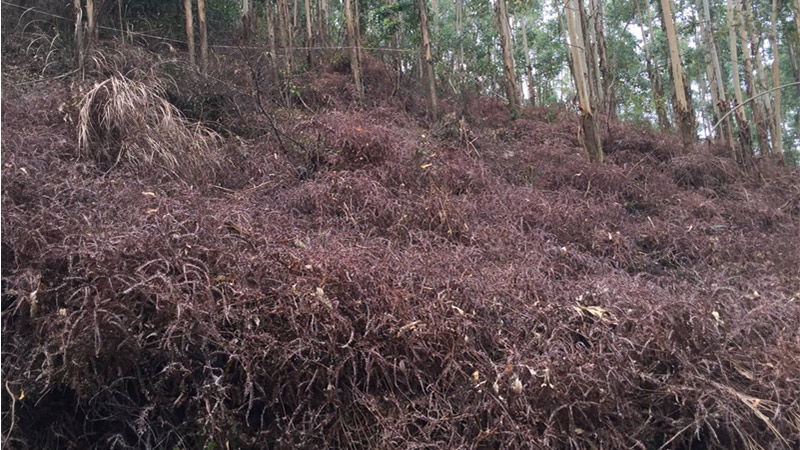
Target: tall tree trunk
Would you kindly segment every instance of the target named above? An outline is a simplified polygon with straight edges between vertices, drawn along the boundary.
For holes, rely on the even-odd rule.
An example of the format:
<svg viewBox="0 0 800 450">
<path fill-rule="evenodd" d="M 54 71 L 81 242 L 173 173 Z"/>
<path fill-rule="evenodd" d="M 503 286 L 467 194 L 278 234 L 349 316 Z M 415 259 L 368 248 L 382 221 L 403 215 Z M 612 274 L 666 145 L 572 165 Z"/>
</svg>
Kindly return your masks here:
<svg viewBox="0 0 800 450">
<path fill-rule="evenodd" d="M 704 132 L 707 130 L 710 131 L 711 127 L 709 122 L 714 118 L 709 119 L 708 116 L 709 111 L 706 105 L 706 101 L 707 97 L 706 92 L 706 79 L 704 79 L 702 67 L 698 64 L 697 69 L 697 81 L 700 99 L 699 102 L 700 130 Z M 709 84 L 711 79 L 708 78 Z"/>
<path fill-rule="evenodd" d="M 321 47 L 325 47 L 328 45 L 327 24 L 327 0 L 317 0 L 317 23 L 318 39 L 318 43 Z"/>
<path fill-rule="evenodd" d="M 527 84 L 530 104 L 534 107 L 536 103 L 535 96 L 535 91 L 532 67 L 530 53 L 527 36 L 527 21 L 524 17 L 522 20 L 522 33 L 523 47 L 525 55 L 525 67 Z"/>
<path fill-rule="evenodd" d="M 241 0 L 241 17 L 243 36 L 246 41 L 249 41 L 252 35 L 252 9 L 250 0 Z"/>
<path fill-rule="evenodd" d="M 603 0 L 590 0 L 591 16 L 591 25 L 592 47 L 596 60 L 595 69 L 596 83 L 598 87 L 598 104 L 602 112 L 609 115 L 614 116 L 615 105 L 613 105 L 612 82 L 607 54 L 607 47 L 604 32 L 604 11 Z"/>
<path fill-rule="evenodd" d="M 753 155 L 752 140 L 749 121 L 748 121 L 744 107 L 736 107 L 743 104 L 744 99 L 741 87 L 741 82 L 739 71 L 737 40 L 735 29 L 735 9 L 733 6 L 733 0 L 727 0 L 727 7 L 729 44 L 731 64 L 731 69 L 735 100 L 735 114 L 738 127 L 738 134 L 741 147 L 741 152 L 736 159 L 745 167 L 749 165 Z"/>
<path fill-rule="evenodd" d="M 433 38 L 434 40 L 438 39 L 439 33 L 439 13 L 438 0 L 432 0 L 431 3 L 432 3 L 433 23 Z"/>
<path fill-rule="evenodd" d="M 361 49 L 361 43 L 363 42 L 361 34 L 361 21 L 362 17 L 360 13 L 360 0 L 354 0 L 355 22 L 355 30 L 357 42 L 359 43 L 358 49 L 359 55 L 359 60 L 362 56 Z"/>
<path fill-rule="evenodd" d="M 305 21 L 306 35 L 306 53 L 307 62 L 310 66 L 312 63 L 312 48 L 314 44 L 313 39 L 312 16 L 311 0 L 304 0 Z"/>
<path fill-rule="evenodd" d="M 501 41 L 502 55 L 505 79 L 505 89 L 510 112 L 512 117 L 516 117 L 518 110 L 518 98 L 514 66 L 513 53 L 510 29 L 506 4 L 506 0 L 497 0 L 495 6 L 496 17 Z"/>
<path fill-rule="evenodd" d="M 360 43 L 358 39 L 357 26 L 356 10 L 354 2 L 358 0 L 343 0 L 343 5 L 345 22 L 347 37 L 347 44 L 349 48 L 350 64 L 356 90 L 357 101 L 362 104 L 364 100 L 364 91 L 361 74 L 360 55 Z"/>
<path fill-rule="evenodd" d="M 758 88 L 754 74 L 754 70 L 748 49 L 749 38 L 741 6 L 738 0 L 733 0 L 741 43 L 744 69 L 746 90 L 749 98 L 758 94 Z M 764 114 L 760 102 L 754 101 L 750 103 L 755 124 L 759 147 L 759 154 L 764 155 L 769 154 L 770 148 L 768 137 L 768 129 Z"/>
<path fill-rule="evenodd" d="M 771 20 L 772 24 L 771 39 L 771 46 L 773 54 L 772 71 L 772 80 L 773 88 L 777 88 L 781 85 L 780 76 L 780 57 L 778 31 L 778 11 L 779 7 L 778 0 L 773 0 L 772 5 Z M 783 151 L 782 126 L 782 99 L 780 89 L 776 89 L 774 93 L 773 111 L 774 115 L 773 122 L 773 150 L 780 163 L 783 163 L 784 158 Z"/>
<path fill-rule="evenodd" d="M 794 8 L 794 12 L 793 16 L 795 21 L 796 32 L 800 37 L 800 0 L 794 0 L 793 4 Z"/>
<path fill-rule="evenodd" d="M 273 64 L 277 56 L 277 52 L 275 30 L 275 19 L 272 1 L 267 0 L 265 3 L 265 10 L 266 30 L 268 45 L 270 53 L 270 58 Z"/>
<path fill-rule="evenodd" d="M 602 142 L 599 133 L 594 114 L 593 96 L 591 91 L 593 87 L 593 81 L 590 76 L 588 68 L 589 62 L 589 50 L 584 38 L 587 23 L 582 18 L 586 16 L 580 11 L 583 9 L 582 0 L 566 0 L 566 10 L 569 45 L 573 70 L 573 76 L 576 86 L 578 103 L 581 111 L 581 128 L 582 144 L 592 160 L 602 162 L 603 158 Z"/>
<path fill-rule="evenodd" d="M 291 31 L 292 41 L 294 41 L 294 37 L 297 35 L 299 28 L 299 23 L 298 16 L 299 18 L 298 7 L 298 0 L 292 0 L 291 21 Z"/>
<path fill-rule="evenodd" d="M 292 46 L 292 27 L 288 0 L 278 0 L 277 3 L 278 27 L 278 32 L 280 44 L 283 52 L 285 76 L 288 76 L 291 71 L 293 51 Z"/>
<path fill-rule="evenodd" d="M 674 115 L 685 150 L 691 150 L 696 138 L 695 122 L 693 113 L 687 93 L 687 87 L 682 64 L 677 34 L 673 19 L 671 0 L 661 0 L 662 23 L 665 31 L 669 51 L 670 71 L 673 87 Z"/>
<path fill-rule="evenodd" d="M 464 0 L 456 0 L 455 4 L 456 14 L 456 37 L 459 44 L 457 58 L 457 73 L 465 72 L 465 68 L 464 65 L 465 61 L 463 41 L 463 28 L 464 6 Z M 463 85 L 463 73 L 461 77 L 462 78 L 461 82 Z"/>
<path fill-rule="evenodd" d="M 643 30 L 643 39 L 646 63 L 646 68 L 651 86 L 653 104 L 656 114 L 660 131 L 667 132 L 671 130 L 671 125 L 668 116 L 661 72 L 654 65 L 652 55 L 650 51 L 650 44 L 652 37 L 652 21 L 650 11 L 650 6 L 648 0 L 644 0 L 644 6 L 646 11 L 647 25 L 646 29 L 643 23 L 644 20 L 639 2 L 636 3 L 637 13 L 640 28 Z"/>
<path fill-rule="evenodd" d="M 420 62 L 424 62 L 426 76 L 427 78 L 430 110 L 430 114 L 434 119 L 438 118 L 438 102 L 436 90 L 435 75 L 435 69 L 431 44 L 430 29 L 427 6 L 427 0 L 417 0 L 417 6 L 420 26 L 421 40 Z"/>
<path fill-rule="evenodd" d="M 189 59 L 191 64 L 194 65 L 195 63 L 195 50 L 194 33 L 193 26 L 192 5 L 191 0 L 183 0 L 185 20 L 185 24 L 187 41 L 187 50 L 189 54 Z"/>
<path fill-rule="evenodd" d="M 205 0 L 197 0 L 198 17 L 198 21 L 200 37 L 200 50 L 201 68 L 204 73 L 207 69 L 208 63 L 208 39 L 206 15 Z"/>
<path fill-rule="evenodd" d="M 86 14 L 87 20 L 86 24 L 87 26 L 87 30 L 86 49 L 93 50 L 95 45 L 97 42 L 97 27 L 96 20 L 97 18 L 95 8 L 94 0 L 85 0 Z"/>
<path fill-rule="evenodd" d="M 800 63 L 798 60 L 797 52 L 793 50 L 800 47 L 800 44 L 792 48 L 790 45 L 788 53 L 789 58 L 793 76 L 795 82 L 800 82 Z M 797 95 L 800 96 L 800 85 L 796 85 Z M 795 37 L 798 43 L 800 42 L 800 35 Z M 784 36 L 784 39 L 791 39 L 791 36 Z"/>
<path fill-rule="evenodd" d="M 754 66 L 757 85 L 757 93 L 767 92 L 768 88 L 767 75 L 762 58 L 759 43 L 760 39 L 756 29 L 753 13 L 753 8 L 749 0 L 742 0 L 744 9 L 744 20 L 748 30 L 749 44 Z M 771 97 L 768 95 L 762 95 L 756 101 L 761 105 L 765 120 L 767 129 L 772 135 L 773 127 L 773 114 Z M 771 146 L 767 154 L 772 154 Z"/>
<path fill-rule="evenodd" d="M 81 0 L 73 0 L 73 13 L 75 16 L 75 33 L 76 59 L 77 66 L 83 79 L 85 64 L 85 56 L 86 52 L 83 19 L 83 9 L 81 4 Z"/>
<path fill-rule="evenodd" d="M 123 0 L 118 0 L 117 3 L 118 20 L 119 24 L 120 32 L 120 38 L 122 43 L 124 44 L 125 42 L 125 26 L 123 22 L 123 18 L 122 5 Z"/>
<path fill-rule="evenodd" d="M 709 4 L 709 0 L 702 0 L 703 17 L 701 21 L 701 27 L 709 61 L 709 75 L 710 87 L 714 104 L 716 116 L 715 121 L 719 118 L 725 116 L 729 110 L 728 101 L 723 79 L 723 74 L 718 54 L 717 47 L 714 36 Z M 735 159 L 735 146 L 730 119 L 726 118 L 721 125 L 721 130 L 718 137 L 721 139 L 726 139 Z"/>
</svg>

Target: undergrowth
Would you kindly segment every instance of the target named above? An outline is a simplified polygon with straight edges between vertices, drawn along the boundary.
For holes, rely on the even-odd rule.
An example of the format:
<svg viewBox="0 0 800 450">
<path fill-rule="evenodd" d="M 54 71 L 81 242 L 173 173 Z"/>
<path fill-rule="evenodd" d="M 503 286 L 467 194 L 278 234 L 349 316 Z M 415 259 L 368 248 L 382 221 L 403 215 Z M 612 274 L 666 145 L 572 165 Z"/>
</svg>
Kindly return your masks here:
<svg viewBox="0 0 800 450">
<path fill-rule="evenodd" d="M 800 242 L 800 186 L 797 171 L 762 163 L 756 177 L 708 150 L 681 157 L 676 138 L 613 122 L 604 127 L 607 164 L 593 166 L 580 151 L 575 117 L 560 110 L 530 110 L 510 124 L 494 100 L 471 98 L 469 120 L 428 128 L 414 96 L 390 96 L 394 83 L 378 86 L 382 64 L 373 60 L 366 111 L 351 109 L 336 71 L 325 67 L 298 88 L 312 110 L 280 108 L 282 99 L 265 95 L 266 117 L 246 95 L 235 97 L 238 113 L 224 116 L 223 129 L 253 129 L 247 137 L 217 135 L 182 117 L 157 85 L 135 77 L 100 73 L 81 104 L 78 134 L 57 110 L 72 94 L 66 80 L 3 86 L 2 299 L 3 445 L 12 448 L 626 448 L 659 449 L 797 448 L 800 443 Z M 246 66 L 230 84 L 244 92 Z M 458 109 L 445 98 L 442 109 L 449 115 Z M 224 151 L 226 165 L 219 165 L 214 151 Z M 239 184 L 216 185 L 219 179 L 236 179 Z"/>
</svg>

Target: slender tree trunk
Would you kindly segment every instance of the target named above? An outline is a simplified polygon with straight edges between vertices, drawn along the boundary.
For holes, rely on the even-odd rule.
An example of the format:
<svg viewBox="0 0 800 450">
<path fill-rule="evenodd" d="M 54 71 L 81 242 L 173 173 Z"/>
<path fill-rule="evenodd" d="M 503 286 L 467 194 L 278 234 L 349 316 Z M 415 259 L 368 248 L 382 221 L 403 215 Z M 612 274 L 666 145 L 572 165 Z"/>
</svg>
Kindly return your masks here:
<svg viewBox="0 0 800 450">
<path fill-rule="evenodd" d="M 268 46 L 270 50 L 270 58 L 273 64 L 277 56 L 277 52 L 275 30 L 275 20 L 273 7 L 272 2 L 268 0 L 265 5 L 265 9 L 266 31 L 267 36 Z"/>
<path fill-rule="evenodd" d="M 793 16 L 795 21 L 796 32 L 800 37 L 800 0 L 794 0 L 793 3 L 794 8 L 794 12 Z"/>
<path fill-rule="evenodd" d="M 94 0 L 85 0 L 85 4 L 87 21 L 86 24 L 87 28 L 87 32 L 86 47 L 89 51 L 93 50 L 97 40 L 96 14 Z"/>
<path fill-rule="evenodd" d="M 607 52 L 607 48 L 604 30 L 604 7 L 603 0 L 590 0 L 592 12 L 592 23 L 593 47 L 597 62 L 596 67 L 597 73 L 596 73 L 599 93 L 598 98 L 601 109 L 604 113 L 614 117 L 616 107 L 614 98 L 611 72 Z"/>
<path fill-rule="evenodd" d="M 191 64 L 194 65 L 195 63 L 195 50 L 194 33 L 193 26 L 192 5 L 191 0 L 183 0 L 184 7 L 185 23 L 187 42 L 187 50 L 189 54 L 189 59 Z"/>
<path fill-rule="evenodd" d="M 208 47 L 209 49 L 208 41 L 207 24 L 206 15 L 205 0 L 197 0 L 198 17 L 198 21 L 200 37 L 200 51 L 201 69 L 205 72 L 208 66 Z"/>
<path fill-rule="evenodd" d="M 744 14 L 744 20 L 747 26 L 749 39 L 749 44 L 753 61 L 757 84 L 757 92 L 764 92 L 768 90 L 767 74 L 762 59 L 759 43 L 759 36 L 756 29 L 753 14 L 753 8 L 749 0 L 743 0 Z M 764 114 L 767 129 L 771 134 L 773 130 L 773 107 L 770 95 L 764 95 L 755 100 L 760 104 Z M 770 146 L 769 154 L 773 153 Z"/>
<path fill-rule="evenodd" d="M 639 26 L 642 30 L 642 41 L 644 44 L 644 51 L 645 65 L 647 69 L 647 77 L 650 81 L 650 89 L 653 95 L 653 108 L 655 109 L 658 120 L 658 127 L 661 131 L 665 132 L 669 131 L 672 127 L 669 122 L 669 117 L 667 114 L 667 103 L 664 97 L 664 85 L 661 76 L 661 72 L 653 67 L 653 59 L 650 53 L 650 37 L 653 23 L 650 16 L 650 3 L 646 0 L 644 0 L 647 13 L 647 28 L 645 28 L 641 6 L 637 0 L 636 5 L 636 12 L 639 22 Z"/>
<path fill-rule="evenodd" d="M 780 58 L 778 30 L 778 11 L 779 7 L 778 0 L 773 0 L 771 18 L 772 25 L 771 40 L 771 46 L 773 54 L 772 71 L 772 80 L 773 88 L 777 88 L 781 85 L 780 76 Z M 773 150 L 780 163 L 783 163 L 784 157 L 783 150 L 782 127 L 782 96 L 780 88 L 774 92 L 773 113 L 774 111 L 773 128 Z"/>
<path fill-rule="evenodd" d="M 420 62 L 424 62 L 425 70 L 427 79 L 430 109 L 430 113 L 433 119 L 438 118 L 438 102 L 436 90 L 435 75 L 435 69 L 431 44 L 430 29 L 427 6 L 427 0 L 418 0 L 417 3 L 419 18 L 421 37 L 421 43 Z"/>
<path fill-rule="evenodd" d="M 535 91 L 532 67 L 530 53 L 527 36 L 527 21 L 524 17 L 522 20 L 522 33 L 523 47 L 525 55 L 525 68 L 530 105 L 535 106 L 536 102 L 535 97 Z"/>
<path fill-rule="evenodd" d="M 123 18 L 122 5 L 123 0 L 118 0 L 117 3 L 118 20 L 120 29 L 120 38 L 122 43 L 124 44 L 125 42 L 125 27 L 123 22 Z"/>
<path fill-rule="evenodd" d="M 602 162 L 603 158 L 602 142 L 599 133 L 594 114 L 594 108 L 592 104 L 593 96 L 591 92 L 593 83 L 588 70 L 589 50 L 584 39 L 584 34 L 587 24 L 583 19 L 584 15 L 581 11 L 583 7 L 578 0 L 566 0 L 566 11 L 569 40 L 569 48 L 571 56 L 573 72 L 577 93 L 578 104 L 581 111 L 581 128 L 582 144 L 592 160 Z"/>
<path fill-rule="evenodd" d="M 362 82 L 360 60 L 359 50 L 360 44 L 358 38 L 356 18 L 356 10 L 354 2 L 358 0 L 343 0 L 343 5 L 345 22 L 347 37 L 347 44 L 349 48 L 351 70 L 353 75 L 357 99 L 358 103 L 363 103 L 364 99 L 364 90 Z"/>
<path fill-rule="evenodd" d="M 758 94 L 758 88 L 754 74 L 754 70 L 748 49 L 749 39 L 741 6 L 738 0 L 733 0 L 741 42 L 745 79 L 746 90 L 748 97 L 752 97 Z M 750 103 L 757 134 L 760 155 L 765 155 L 769 154 L 770 148 L 768 137 L 768 129 L 761 106 L 757 101 Z"/>
<path fill-rule="evenodd" d="M 709 80 L 717 118 L 726 115 L 729 109 L 727 96 L 723 79 L 723 75 L 713 31 L 713 23 L 711 19 L 710 9 L 708 0 L 702 0 L 703 13 L 703 17 L 700 23 L 709 60 Z M 720 139 L 726 139 L 735 157 L 735 146 L 730 119 L 726 118 L 721 125 Z"/>
<path fill-rule="evenodd" d="M 291 29 L 292 41 L 294 41 L 294 37 L 298 34 L 299 27 L 299 23 L 298 16 L 299 18 L 298 9 L 298 0 L 292 0 L 291 19 Z"/>
<path fill-rule="evenodd" d="M 514 66 L 513 53 L 510 29 L 506 4 L 506 0 L 497 0 L 495 6 L 496 17 L 500 34 L 505 81 L 505 89 L 510 112 L 512 117 L 516 117 L 518 110 L 518 98 Z"/>
<path fill-rule="evenodd" d="M 83 9 L 81 4 L 81 0 L 73 0 L 73 13 L 75 16 L 75 36 L 76 58 L 76 63 L 83 79 L 85 64 L 85 44 L 83 20 Z"/>
<path fill-rule="evenodd" d="M 727 7 L 729 44 L 731 64 L 731 69 L 735 100 L 735 106 L 743 104 L 744 100 L 741 85 L 739 70 L 737 42 L 735 27 L 735 10 L 733 6 L 732 0 L 727 0 Z M 753 153 L 750 125 L 744 107 L 735 109 L 736 120 L 738 127 L 738 132 L 739 142 L 741 146 L 741 153 L 737 155 L 737 160 L 745 167 L 749 166 Z"/>
<path fill-rule="evenodd" d="M 702 67 L 698 64 L 697 71 L 697 81 L 700 98 L 699 103 L 699 112 L 701 121 L 700 124 L 700 129 L 704 132 L 710 129 L 713 122 L 713 116 L 710 120 L 708 117 L 708 110 L 706 106 L 706 80 L 704 79 Z"/>
<path fill-rule="evenodd" d="M 314 23 L 316 27 L 315 36 L 314 40 L 317 46 L 325 46 L 323 38 L 322 22 L 323 24 L 322 16 L 322 0 L 314 0 L 315 15 L 313 19 Z"/>
<path fill-rule="evenodd" d="M 695 120 L 687 93 L 685 76 L 682 65 L 678 39 L 673 19 L 671 0 L 661 0 L 662 23 L 666 34 L 669 51 L 670 71 L 673 86 L 674 116 L 686 151 L 691 150 L 696 139 Z"/>
<path fill-rule="evenodd" d="M 789 51 L 787 52 L 789 57 L 790 63 L 792 69 L 792 73 L 795 81 L 800 82 L 800 64 L 796 52 L 792 49 L 800 47 L 799 43 L 797 47 L 790 47 Z M 797 85 L 797 95 L 800 96 L 800 85 Z M 791 37 L 784 36 L 784 39 L 791 39 Z M 796 37 L 798 42 L 800 42 L 800 36 Z"/>
<path fill-rule="evenodd" d="M 652 35 L 652 22 L 650 12 L 650 6 L 648 0 L 644 0 L 644 5 L 646 10 L 647 24 L 647 29 L 644 25 L 644 20 L 639 2 L 636 3 L 637 13 L 640 28 L 643 30 L 643 41 L 645 53 L 646 64 L 646 68 L 651 86 L 653 104 L 656 114 L 658 120 L 659 128 L 662 132 L 667 132 L 671 130 L 671 126 L 667 112 L 665 96 L 663 86 L 663 81 L 659 70 L 654 67 L 652 56 L 650 50 L 650 43 Z"/>
<path fill-rule="evenodd" d="M 456 0 L 456 30 L 457 38 L 459 43 L 458 56 L 459 67 L 458 68 L 459 71 L 464 70 L 463 65 L 465 61 L 464 57 L 463 34 L 463 20 L 465 8 L 464 5 L 464 0 Z"/>
<path fill-rule="evenodd" d="M 307 62 L 310 66 L 312 63 L 312 48 L 314 44 L 313 39 L 312 16 L 311 0 L 304 0 L 305 19 L 306 35 L 306 53 Z"/>
<path fill-rule="evenodd" d="M 361 43 L 363 42 L 361 34 L 361 21 L 362 17 L 360 13 L 360 0 L 354 0 L 353 5 L 354 3 L 355 19 L 355 30 L 357 42 L 359 43 L 358 50 L 359 56 L 360 61 L 362 57 L 361 48 Z"/>
<path fill-rule="evenodd" d="M 434 40 L 438 39 L 439 33 L 439 13 L 438 0 L 431 0 L 432 5 L 433 21 L 433 38 Z"/>
<path fill-rule="evenodd" d="M 249 41 L 252 35 L 252 15 L 251 0 L 241 0 L 241 20 L 242 24 L 243 36 L 246 41 Z"/>
<path fill-rule="evenodd" d="M 283 51 L 285 75 L 288 76 L 291 71 L 293 51 L 292 46 L 292 30 L 290 13 L 288 0 L 277 0 L 278 30 L 280 45 Z"/>
</svg>

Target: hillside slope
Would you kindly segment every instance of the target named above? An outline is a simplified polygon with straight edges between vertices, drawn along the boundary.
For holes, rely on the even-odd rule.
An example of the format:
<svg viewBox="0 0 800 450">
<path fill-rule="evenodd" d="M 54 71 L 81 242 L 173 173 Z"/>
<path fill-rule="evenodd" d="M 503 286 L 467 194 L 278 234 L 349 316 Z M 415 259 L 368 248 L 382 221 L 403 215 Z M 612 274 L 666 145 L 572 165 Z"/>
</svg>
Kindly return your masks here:
<svg viewBox="0 0 800 450">
<path fill-rule="evenodd" d="M 800 173 L 765 165 L 758 175 L 742 173 L 736 165 L 704 148 L 680 156 L 676 138 L 616 123 L 603 127 L 607 163 L 594 166 L 581 152 L 572 113 L 541 109 L 509 123 L 496 101 L 472 98 L 468 124 L 450 118 L 430 127 L 407 100 L 379 90 L 364 110 L 348 106 L 346 76 L 327 67 L 301 84 L 307 106 L 274 110 L 282 142 L 251 103 L 236 133 L 215 147 L 221 158 L 202 178 L 186 182 L 170 173 L 129 163 L 78 157 L 75 124 L 64 120 L 64 105 L 79 95 L 75 79 L 29 83 L 4 77 L 2 108 L 3 439 L 8 448 L 740 448 L 797 448 L 800 444 Z"/>
</svg>

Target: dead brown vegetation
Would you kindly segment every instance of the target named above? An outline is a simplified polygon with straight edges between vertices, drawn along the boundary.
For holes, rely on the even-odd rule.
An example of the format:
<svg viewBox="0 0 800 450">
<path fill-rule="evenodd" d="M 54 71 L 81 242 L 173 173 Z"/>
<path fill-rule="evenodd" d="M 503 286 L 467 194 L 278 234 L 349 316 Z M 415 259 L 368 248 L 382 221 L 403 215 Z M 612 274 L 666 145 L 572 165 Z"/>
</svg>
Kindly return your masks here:
<svg viewBox="0 0 800 450">
<path fill-rule="evenodd" d="M 69 93 L 56 81 L 31 89 L 3 86 L 3 440 L 9 448 L 599 448 L 796 448 L 800 443 L 800 333 L 800 243 L 800 187 L 796 170 L 765 167 L 761 178 L 752 178 L 725 159 L 705 152 L 680 158 L 677 139 L 617 124 L 605 128 L 606 165 L 592 165 L 580 151 L 574 118 L 560 112 L 530 111 L 511 125 L 490 100 L 475 99 L 469 133 L 474 145 L 419 126 L 414 110 L 392 100 L 365 112 L 339 109 L 333 101 L 313 113 L 274 109 L 278 125 L 288 137 L 282 148 L 273 132 L 230 144 L 240 190 L 186 182 L 142 169 L 141 160 L 177 173 L 205 150 L 163 97 L 133 81 L 108 81 L 87 101 L 96 158 L 73 159 L 79 142 L 56 108 Z M 164 117 L 178 124 L 177 141 L 148 142 L 177 132 L 161 129 Z M 265 118 L 242 106 L 248 124 L 268 130 Z M 142 95 L 115 109 L 115 93 Z M 107 171 L 109 162 L 136 160 Z"/>
</svg>

